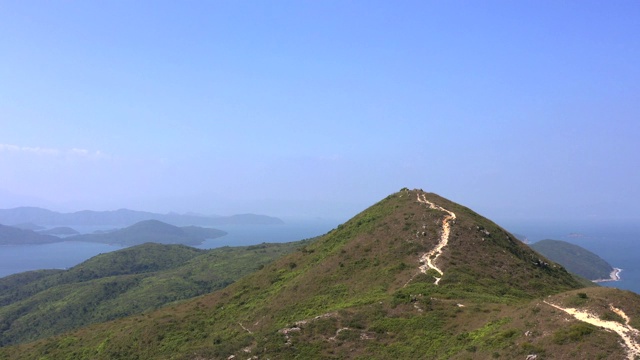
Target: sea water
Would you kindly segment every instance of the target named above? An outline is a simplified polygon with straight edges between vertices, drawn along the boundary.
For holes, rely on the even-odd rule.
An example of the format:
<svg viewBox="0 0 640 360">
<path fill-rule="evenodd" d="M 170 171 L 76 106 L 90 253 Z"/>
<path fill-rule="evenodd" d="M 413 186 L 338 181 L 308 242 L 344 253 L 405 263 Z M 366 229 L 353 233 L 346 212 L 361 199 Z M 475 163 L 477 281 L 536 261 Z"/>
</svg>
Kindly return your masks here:
<svg viewBox="0 0 640 360">
<path fill-rule="evenodd" d="M 117 250 L 122 248 L 121 246 L 95 243 L 66 241 L 40 245 L 8 245 L 0 246 L 0 277 L 16 273 L 34 270 L 45 269 L 65 269 L 78 264 L 96 255 Z"/>
<path fill-rule="evenodd" d="M 40 245 L 10 245 L 0 246 L 0 277 L 26 271 L 42 269 L 66 269 L 76 265 L 96 255 L 122 249 L 124 246 L 96 243 L 69 241 L 60 241 L 62 242 Z M 238 225 L 216 226 L 216 228 L 226 231 L 227 235 L 214 239 L 207 240 L 196 247 L 202 249 L 210 249 L 225 246 L 243 246 L 264 243 L 262 242 L 277 243 L 288 242 L 306 239 L 324 234 L 338 225 L 338 221 L 316 219 L 312 220 L 294 220 L 286 220 L 285 224 L 263 225 Z M 89 233 L 99 230 L 110 230 L 93 227 L 75 229 L 83 233 Z"/>
<path fill-rule="evenodd" d="M 599 285 L 627 290 L 640 294 L 640 223 L 632 221 L 602 221 L 595 220 L 591 221 L 543 222 L 516 222 L 501 224 L 505 229 L 514 233 L 526 236 L 530 243 L 545 239 L 562 240 L 582 247 L 598 255 L 614 267 L 622 269 L 620 281 L 599 283 Z"/>
</svg>

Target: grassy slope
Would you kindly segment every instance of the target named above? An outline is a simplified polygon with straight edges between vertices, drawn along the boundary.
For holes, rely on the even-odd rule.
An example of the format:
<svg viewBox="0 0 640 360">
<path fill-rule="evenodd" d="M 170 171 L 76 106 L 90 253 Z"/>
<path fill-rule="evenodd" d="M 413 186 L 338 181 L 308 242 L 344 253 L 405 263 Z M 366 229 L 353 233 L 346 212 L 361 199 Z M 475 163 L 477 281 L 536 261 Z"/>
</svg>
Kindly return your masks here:
<svg viewBox="0 0 640 360">
<path fill-rule="evenodd" d="M 151 243 L 136 246 L 105 254 L 98 255 L 66 271 L 58 270 L 44 270 L 15 274 L 0 279 L 0 305 L 4 306 L 29 297 L 52 287 L 70 283 L 77 283 L 111 276 L 136 274 L 169 269 L 180 265 L 196 256 L 204 253 L 204 251 L 180 245 L 163 245 Z"/>
<path fill-rule="evenodd" d="M 4 345 L 56 334 L 93 323 L 110 320 L 155 309 L 163 304 L 204 294 L 224 287 L 241 277 L 280 256 L 294 250 L 301 243 L 275 244 L 265 244 L 248 247 L 228 247 L 204 251 L 180 245 L 163 245 L 150 243 L 94 257 L 67 271 L 42 271 L 19 274 L 0 279 L 1 296 L 0 319 L 0 343 Z"/>
<path fill-rule="evenodd" d="M 322 238 L 215 293 L 144 315 L 96 325 L 54 338 L 0 351 L 0 358 L 26 358 L 157 359 L 216 359 L 231 356 L 270 358 L 338 358 L 387 359 L 410 358 L 455 359 L 514 358 L 536 353 L 539 359 L 569 356 L 576 351 L 576 343 L 555 344 L 553 333 L 566 326 L 566 320 L 553 314 L 551 307 L 539 308 L 543 296 L 581 288 L 582 284 L 558 265 L 543 258 L 494 224 L 468 209 L 429 193 L 429 200 L 455 212 L 458 217 L 453 227 L 450 242 L 438 264 L 445 272 L 440 286 L 435 286 L 431 275 L 417 275 L 419 256 L 437 244 L 443 213 L 415 202 L 417 192 L 404 190 L 378 203 Z M 579 343 L 580 351 L 614 358 L 623 354 L 611 334 L 597 330 L 589 335 L 593 341 Z M 531 328 L 534 335 L 524 335 Z"/>
</svg>

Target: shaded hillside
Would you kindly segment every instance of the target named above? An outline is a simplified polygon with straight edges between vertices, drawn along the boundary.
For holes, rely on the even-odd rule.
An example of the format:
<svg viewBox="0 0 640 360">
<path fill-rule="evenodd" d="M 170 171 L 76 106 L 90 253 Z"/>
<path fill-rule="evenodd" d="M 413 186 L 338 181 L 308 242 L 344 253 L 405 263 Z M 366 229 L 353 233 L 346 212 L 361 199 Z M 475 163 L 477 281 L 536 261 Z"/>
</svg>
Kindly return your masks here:
<svg viewBox="0 0 640 360">
<path fill-rule="evenodd" d="M 200 250 L 180 245 L 163 245 L 150 243 L 96 256 L 66 271 L 59 270 L 27 272 L 13 275 L 0 279 L 0 346 L 39 338 L 93 323 L 105 321 L 154 309 L 164 304 L 178 300 L 190 298 L 222 288 L 280 256 L 293 251 L 304 242 L 281 244 L 264 244 L 247 247 L 227 247 L 210 250 Z"/>
<path fill-rule="evenodd" d="M 191 226 L 181 228 L 155 220 L 146 220 L 137 223 L 126 228 L 105 233 L 95 234 L 85 234 L 66 238 L 65 240 L 117 244 L 127 246 L 136 245 L 148 242 L 152 242 L 164 244 L 173 244 L 196 245 L 200 244 L 207 239 L 212 239 L 226 235 L 226 232 L 216 229 Z"/>
<path fill-rule="evenodd" d="M 163 214 L 125 209 L 121 209 L 113 211 L 97 211 L 85 210 L 72 213 L 62 213 L 35 207 L 20 207 L 11 209 L 0 209 L 0 223 L 11 224 L 27 223 L 51 226 L 128 226 L 144 220 L 157 220 L 177 226 L 195 225 L 200 226 L 212 226 L 232 224 L 257 225 L 274 224 L 283 224 L 282 220 L 277 218 L 263 215 L 249 214 L 226 216 L 207 216 L 191 214 L 179 214 L 175 213 Z"/>
<path fill-rule="evenodd" d="M 31 230 L 21 229 L 9 226 L 0 225 L 0 245 L 19 245 L 42 244 L 51 243 L 61 241 L 58 237 L 38 233 Z"/>
<path fill-rule="evenodd" d="M 612 266 L 596 254 L 577 245 L 558 240 L 550 240 L 548 239 L 539 241 L 530 245 L 534 249 L 546 257 L 562 265 L 569 271 L 590 280 L 609 279 L 611 274 L 614 270 Z"/>
<path fill-rule="evenodd" d="M 540 256 L 495 224 L 466 208 L 435 195 L 416 190 L 403 190 L 386 198 L 326 235 L 220 291 L 181 304 L 173 305 L 145 315 L 96 325 L 58 337 L 20 346 L 0 349 L 0 358 L 31 359 L 46 353 L 52 358 L 76 357 L 99 359 L 127 358 L 152 359 L 210 359 L 255 357 L 259 359 L 322 358 L 398 359 L 403 358 L 454 359 L 521 358 L 536 354 L 537 359 L 580 358 L 580 354 L 590 354 L 597 358 L 623 359 L 627 352 L 616 340 L 616 335 L 596 328 L 589 330 L 576 329 L 552 306 L 540 302 L 548 296 L 582 288 L 583 282 L 575 278 L 562 267 Z M 636 294 L 604 289 L 601 296 L 608 301 L 617 302 L 627 296 L 629 302 L 640 300 Z M 443 273 L 425 267 L 424 256 L 442 244 L 446 232 L 448 243 L 429 259 Z M 602 290 L 589 288 L 580 291 L 589 293 Z M 631 322 L 636 323 L 636 314 L 630 311 Z"/>
</svg>

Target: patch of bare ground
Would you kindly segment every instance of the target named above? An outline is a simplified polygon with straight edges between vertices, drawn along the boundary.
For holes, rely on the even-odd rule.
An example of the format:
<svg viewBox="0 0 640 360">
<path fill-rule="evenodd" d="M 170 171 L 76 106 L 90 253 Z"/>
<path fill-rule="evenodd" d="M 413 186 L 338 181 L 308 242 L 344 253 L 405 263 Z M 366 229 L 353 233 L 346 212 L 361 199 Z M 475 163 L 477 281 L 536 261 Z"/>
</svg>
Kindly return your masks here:
<svg viewBox="0 0 640 360">
<path fill-rule="evenodd" d="M 451 229 L 452 222 L 455 221 L 456 217 L 455 213 L 433 203 L 428 201 L 424 193 L 417 193 L 417 201 L 424 204 L 428 205 L 429 208 L 439 210 L 448 214 L 442 219 L 442 228 L 439 242 L 434 249 L 424 254 L 420 258 L 420 263 L 422 264 L 419 268 L 421 273 L 426 274 L 428 270 L 432 269 L 439 273 L 441 277 L 436 277 L 434 284 L 438 285 L 444 273 L 435 263 L 438 258 L 442 253 L 443 249 L 447 246 Z"/>
</svg>

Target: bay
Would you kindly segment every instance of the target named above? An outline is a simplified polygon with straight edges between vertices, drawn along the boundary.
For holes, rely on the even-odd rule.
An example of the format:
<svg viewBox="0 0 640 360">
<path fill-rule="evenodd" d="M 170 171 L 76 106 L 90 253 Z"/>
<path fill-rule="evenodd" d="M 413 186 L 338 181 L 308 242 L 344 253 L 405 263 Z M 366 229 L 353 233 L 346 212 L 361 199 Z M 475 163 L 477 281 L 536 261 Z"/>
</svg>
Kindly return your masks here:
<svg viewBox="0 0 640 360">
<path fill-rule="evenodd" d="M 62 241 L 57 243 L 38 245 L 12 245 L 0 246 L 0 278 L 20 272 L 43 269 L 66 269 L 74 266 L 96 255 L 122 249 L 123 246 L 95 243 L 68 241 Z M 225 246 L 243 246 L 257 244 L 265 242 L 286 242 L 295 241 L 322 235 L 337 226 L 337 221 L 315 219 L 311 220 L 290 219 L 285 220 L 285 224 L 269 225 L 238 225 L 216 226 L 229 234 L 219 238 L 207 240 L 196 247 L 202 249 L 210 249 Z M 110 230 L 93 227 L 75 229 L 83 233 L 89 233 L 98 230 Z"/>
<path fill-rule="evenodd" d="M 0 277 L 16 273 L 34 270 L 45 269 L 65 269 L 71 267 L 96 255 L 109 252 L 123 248 L 123 247 L 115 245 L 81 242 L 63 241 L 62 242 L 39 245 L 10 245 L 0 246 Z"/>
<path fill-rule="evenodd" d="M 627 290 L 640 294 L 640 224 L 633 221 L 623 221 L 613 220 L 607 221 L 592 220 L 588 221 L 548 222 L 522 222 L 506 223 L 505 228 L 512 232 L 526 236 L 530 243 L 545 239 L 561 240 L 578 245 L 598 255 L 614 267 L 622 269 L 620 281 L 599 283 L 599 285 Z"/>
</svg>

